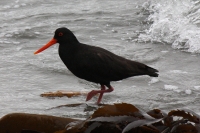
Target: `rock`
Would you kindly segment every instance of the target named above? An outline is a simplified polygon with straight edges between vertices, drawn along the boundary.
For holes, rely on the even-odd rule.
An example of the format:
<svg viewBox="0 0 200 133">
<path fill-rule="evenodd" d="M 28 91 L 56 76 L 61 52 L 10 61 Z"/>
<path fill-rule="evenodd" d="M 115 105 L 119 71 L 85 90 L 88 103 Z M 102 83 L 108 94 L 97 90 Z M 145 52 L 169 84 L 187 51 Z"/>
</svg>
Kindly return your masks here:
<svg viewBox="0 0 200 133">
<path fill-rule="evenodd" d="M 69 118 L 64 118 L 52 116 L 31 114 L 19 113 L 8 114 L 0 119 L 0 133 L 134 133 L 170 133 L 181 133 L 185 132 L 190 133 L 198 133 L 200 130 L 200 116 L 191 110 L 186 109 L 182 109 L 171 110 L 168 114 L 158 109 L 150 110 L 152 111 L 145 112 L 130 104 L 124 103 L 118 103 L 113 105 L 106 105 L 96 110 L 91 116 L 84 120 L 73 119 Z"/>
<path fill-rule="evenodd" d="M 63 130 L 68 123 L 75 121 L 74 119 L 68 118 L 64 118 L 52 116 L 42 115 L 31 114 L 21 113 L 14 113 L 6 115 L 0 119 L 0 133 L 20 133 L 21 131 L 25 133 L 25 131 L 24 129 L 37 132 L 40 133 L 53 133 L 56 131 Z"/>
</svg>

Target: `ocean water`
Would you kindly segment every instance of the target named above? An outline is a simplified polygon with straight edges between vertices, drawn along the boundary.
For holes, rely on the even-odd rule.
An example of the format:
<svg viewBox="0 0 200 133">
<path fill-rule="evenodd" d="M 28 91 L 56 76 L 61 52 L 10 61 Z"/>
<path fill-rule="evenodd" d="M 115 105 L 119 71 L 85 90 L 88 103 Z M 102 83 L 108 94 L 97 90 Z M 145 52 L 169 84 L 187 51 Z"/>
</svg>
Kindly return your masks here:
<svg viewBox="0 0 200 133">
<path fill-rule="evenodd" d="M 95 0 L 81 1 L 67 0 L 53 1 L 25 0 L 0 0 L 0 54 L 1 52 L 0 61 L 0 118 L 6 114 L 16 112 L 21 112 L 80 118 L 86 117 L 94 111 L 87 110 L 87 106 L 96 107 L 95 103 L 98 98 L 94 98 L 88 102 L 85 102 L 86 96 L 67 98 L 68 97 L 47 99 L 49 98 L 40 97 L 41 93 L 60 90 L 89 91 L 100 88 L 100 86 L 75 77 L 63 64 L 58 55 L 58 45 L 53 46 L 40 54 L 34 55 L 33 53 L 47 42 L 53 37 L 55 29 L 62 27 L 66 27 L 73 31 L 80 42 L 104 48 L 126 58 L 144 63 L 159 70 L 159 78 L 151 78 L 147 76 L 133 77 L 120 81 L 110 83 L 116 89 L 111 93 L 104 95 L 102 102 L 106 104 L 110 104 L 124 102 L 133 104 L 145 111 L 156 108 L 166 111 L 179 108 L 189 108 L 200 115 L 200 72 L 199 68 L 200 64 L 199 60 L 200 46 L 200 2 L 196 0 L 148 0 L 139 0 L 135 1 L 129 0 L 122 1 L 118 0 L 112 0 L 108 1 L 104 0 L 99 1 Z M 61 105 L 72 104 L 83 103 L 77 107 L 66 107 L 54 108 Z"/>
</svg>

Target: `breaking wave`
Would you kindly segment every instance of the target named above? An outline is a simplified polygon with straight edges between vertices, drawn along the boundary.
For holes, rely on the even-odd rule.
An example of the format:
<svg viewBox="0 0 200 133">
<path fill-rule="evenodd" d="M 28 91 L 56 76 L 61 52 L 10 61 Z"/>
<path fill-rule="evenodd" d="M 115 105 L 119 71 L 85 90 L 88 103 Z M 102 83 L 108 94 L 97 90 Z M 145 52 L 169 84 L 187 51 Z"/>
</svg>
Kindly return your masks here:
<svg viewBox="0 0 200 133">
<path fill-rule="evenodd" d="M 148 29 L 147 29 L 139 35 L 138 40 L 138 41 L 145 42 L 159 42 L 172 45 L 172 48 L 177 49 L 179 49 L 183 51 L 194 53 L 200 53 L 200 1 L 188 0 L 151 0 L 145 3 L 144 2 L 143 7 L 149 14 L 146 21 L 151 24 L 150 25 Z"/>
</svg>

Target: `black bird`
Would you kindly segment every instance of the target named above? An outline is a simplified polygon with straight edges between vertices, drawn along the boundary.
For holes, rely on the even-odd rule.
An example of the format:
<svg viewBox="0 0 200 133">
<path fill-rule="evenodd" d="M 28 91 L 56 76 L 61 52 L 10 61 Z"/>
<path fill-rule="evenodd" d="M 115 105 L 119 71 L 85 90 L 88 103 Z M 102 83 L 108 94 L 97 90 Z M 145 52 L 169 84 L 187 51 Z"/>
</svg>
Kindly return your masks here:
<svg viewBox="0 0 200 133">
<path fill-rule="evenodd" d="M 35 54 L 39 53 L 56 43 L 59 43 L 59 55 L 61 59 L 68 69 L 76 76 L 91 82 L 98 83 L 101 85 L 101 90 L 93 90 L 89 92 L 87 96 L 86 101 L 90 100 L 92 97 L 98 93 L 100 93 L 97 103 L 98 105 L 101 100 L 104 93 L 112 92 L 114 89 L 110 84 L 111 81 L 116 81 L 124 79 L 129 77 L 143 75 L 148 75 L 152 77 L 158 77 L 157 70 L 146 65 L 135 61 L 129 60 L 114 54 L 111 52 L 102 48 L 85 44 L 79 42 L 75 36 L 69 29 L 65 28 L 58 28 L 55 32 L 53 39 L 41 48 L 34 53 Z M 108 87 L 108 89 L 105 88 Z"/>
</svg>

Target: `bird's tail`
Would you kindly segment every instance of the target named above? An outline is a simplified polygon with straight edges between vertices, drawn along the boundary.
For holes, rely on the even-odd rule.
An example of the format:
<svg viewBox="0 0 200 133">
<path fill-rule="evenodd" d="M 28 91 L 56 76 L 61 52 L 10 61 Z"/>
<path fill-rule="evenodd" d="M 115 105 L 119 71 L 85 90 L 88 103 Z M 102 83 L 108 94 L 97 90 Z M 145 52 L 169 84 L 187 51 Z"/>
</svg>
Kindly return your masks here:
<svg viewBox="0 0 200 133">
<path fill-rule="evenodd" d="M 152 68 L 148 66 L 145 67 L 147 67 L 148 75 L 152 77 L 158 77 L 159 74 L 156 72 L 160 72 L 156 69 Z"/>
</svg>

